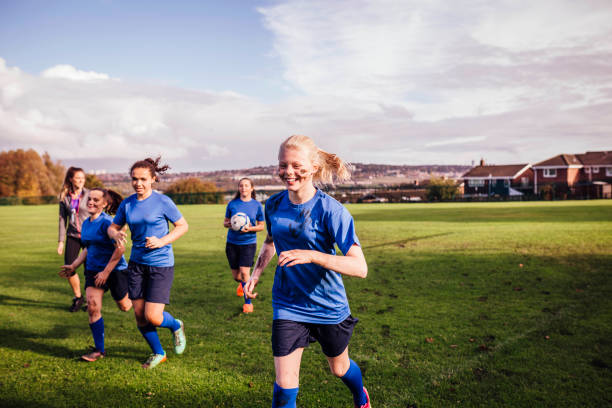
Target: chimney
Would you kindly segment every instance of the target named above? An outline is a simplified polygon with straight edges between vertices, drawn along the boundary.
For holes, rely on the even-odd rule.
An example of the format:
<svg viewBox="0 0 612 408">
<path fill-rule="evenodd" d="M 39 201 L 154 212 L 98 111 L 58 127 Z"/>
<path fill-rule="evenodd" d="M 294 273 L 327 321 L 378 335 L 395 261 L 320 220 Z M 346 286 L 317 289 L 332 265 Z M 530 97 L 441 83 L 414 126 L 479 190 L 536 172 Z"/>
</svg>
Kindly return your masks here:
<svg viewBox="0 0 612 408">
<path fill-rule="evenodd" d="M 485 162 L 483 158 L 481 158 L 480 161 L 480 165 L 481 167 L 485 165 Z"/>
</svg>

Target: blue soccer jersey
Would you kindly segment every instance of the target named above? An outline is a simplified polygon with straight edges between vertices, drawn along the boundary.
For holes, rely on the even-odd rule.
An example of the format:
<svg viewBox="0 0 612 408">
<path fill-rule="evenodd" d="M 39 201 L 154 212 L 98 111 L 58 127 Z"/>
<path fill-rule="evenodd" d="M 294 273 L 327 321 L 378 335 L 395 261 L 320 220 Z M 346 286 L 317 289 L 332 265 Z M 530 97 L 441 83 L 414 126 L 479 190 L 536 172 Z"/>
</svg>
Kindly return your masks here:
<svg viewBox="0 0 612 408">
<path fill-rule="evenodd" d="M 246 202 L 241 200 L 239 197 L 229 202 L 226 209 L 225 217 L 231 219 L 232 216 L 240 212 L 244 213 L 249 217 L 250 223 L 254 227 L 257 223 L 257 221 L 264 221 L 263 207 L 260 202 L 254 199 Z M 257 242 L 256 232 L 243 233 L 235 231 L 230 228 L 227 235 L 227 242 L 237 245 L 244 245 L 253 244 Z"/>
<path fill-rule="evenodd" d="M 352 216 L 344 206 L 324 192 L 317 190 L 315 196 L 304 204 L 294 204 L 290 202 L 287 190 L 277 194 L 267 200 L 265 208 L 265 216 L 268 232 L 273 238 L 277 254 L 287 250 L 298 249 L 314 250 L 335 256 L 335 243 L 344 255 L 355 244 L 360 245 L 354 229 L 354 222 Z M 274 319 L 284 319 L 315 324 L 336 324 L 345 320 L 351 314 L 341 274 L 312 263 L 289 266 L 277 266 L 274 279 L 273 298 Z"/>
<path fill-rule="evenodd" d="M 143 200 L 138 200 L 136 194 L 131 195 L 120 204 L 113 222 L 121 226 L 127 223 L 130 229 L 133 243 L 130 260 L 140 264 L 159 267 L 165 267 L 174 266 L 174 258 L 171 244 L 155 249 L 146 249 L 146 238 L 154 236 L 160 239 L 169 233 L 168 221 L 174 223 L 183 217 L 172 200 L 163 194 L 153 191 L 149 197 Z"/>
<path fill-rule="evenodd" d="M 99 272 L 105 268 L 109 261 L 115 249 L 114 242 L 107 236 L 107 230 L 113 220 L 111 216 L 103 212 L 95 220 L 91 221 L 89 217 L 83 222 L 81 232 L 81 240 L 83 244 L 87 249 L 87 255 L 85 264 L 85 268 L 90 271 Z M 120 260 L 116 265 L 115 270 L 122 270 L 127 268 L 126 259 L 122 256 Z"/>
</svg>

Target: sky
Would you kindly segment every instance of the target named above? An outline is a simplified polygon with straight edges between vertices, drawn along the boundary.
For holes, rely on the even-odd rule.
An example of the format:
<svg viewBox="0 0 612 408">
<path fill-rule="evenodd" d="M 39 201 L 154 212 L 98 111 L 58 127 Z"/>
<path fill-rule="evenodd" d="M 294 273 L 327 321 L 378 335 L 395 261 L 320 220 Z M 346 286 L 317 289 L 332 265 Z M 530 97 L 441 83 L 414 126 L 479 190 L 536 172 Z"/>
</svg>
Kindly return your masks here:
<svg viewBox="0 0 612 408">
<path fill-rule="evenodd" d="M 0 0 L 0 150 L 34 148 L 67 165 L 79 165 L 87 170 L 126 171 L 134 160 L 160 155 L 176 171 L 206 171 L 276 164 L 279 143 L 292 134 L 307 134 L 321 147 L 351 162 L 417 165 L 426 164 L 471 164 L 480 160 L 497 164 L 535 163 L 559 154 L 612 149 L 612 2 L 605 0 L 454 0 L 226 0 L 221 2 L 136 0 L 91 0 L 63 1 Z"/>
</svg>

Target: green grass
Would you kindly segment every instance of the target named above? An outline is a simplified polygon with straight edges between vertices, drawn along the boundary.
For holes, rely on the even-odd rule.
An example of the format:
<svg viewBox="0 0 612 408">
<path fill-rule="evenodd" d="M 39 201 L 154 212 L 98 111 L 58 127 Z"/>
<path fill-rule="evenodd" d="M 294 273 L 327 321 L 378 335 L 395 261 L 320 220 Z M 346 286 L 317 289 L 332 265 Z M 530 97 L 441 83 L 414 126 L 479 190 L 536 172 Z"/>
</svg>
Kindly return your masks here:
<svg viewBox="0 0 612 408">
<path fill-rule="evenodd" d="M 345 278 L 352 312 L 360 319 L 350 346 L 351 357 L 360 364 L 374 407 L 441 407 L 612 406 L 612 200 L 582 202 L 350 205 L 369 266 L 368 279 Z M 56 206 L 0 207 L 0 406 L 64 407 L 133 406 L 269 407 L 274 376 L 270 346 L 272 265 L 264 273 L 253 315 L 243 315 L 224 255 L 225 231 L 222 227 L 224 205 L 180 207 L 190 225 L 190 232 L 175 244 L 176 272 L 169 311 L 185 322 L 188 346 L 184 356 L 173 355 L 168 331 L 159 331 L 169 355 L 169 362 L 149 372 L 139 367 L 150 351 L 136 329 L 132 313 L 120 313 L 107 293 L 103 310 L 108 358 L 92 364 L 78 361 L 78 357 L 92 342 L 85 312 L 69 314 L 70 293 L 67 283 L 55 274 L 63 260 L 56 253 Z M 303 354 L 299 407 L 351 407 L 351 397 L 344 385 L 330 374 L 318 345 L 314 344 Z"/>
</svg>

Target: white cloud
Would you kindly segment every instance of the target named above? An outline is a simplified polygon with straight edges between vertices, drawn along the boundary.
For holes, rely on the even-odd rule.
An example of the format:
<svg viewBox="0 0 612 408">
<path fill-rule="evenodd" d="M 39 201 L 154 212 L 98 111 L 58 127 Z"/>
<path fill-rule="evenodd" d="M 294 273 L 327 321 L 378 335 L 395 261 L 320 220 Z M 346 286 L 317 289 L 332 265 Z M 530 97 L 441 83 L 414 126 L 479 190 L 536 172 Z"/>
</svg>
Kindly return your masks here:
<svg viewBox="0 0 612 408">
<path fill-rule="evenodd" d="M 43 71 L 41 75 L 45 78 L 55 78 L 66 79 L 76 81 L 81 81 L 104 80 L 110 79 L 109 75 L 104 73 L 99 73 L 92 71 L 85 71 L 79 70 L 74 67 L 70 65 L 64 64 L 54 66 Z"/>
</svg>

